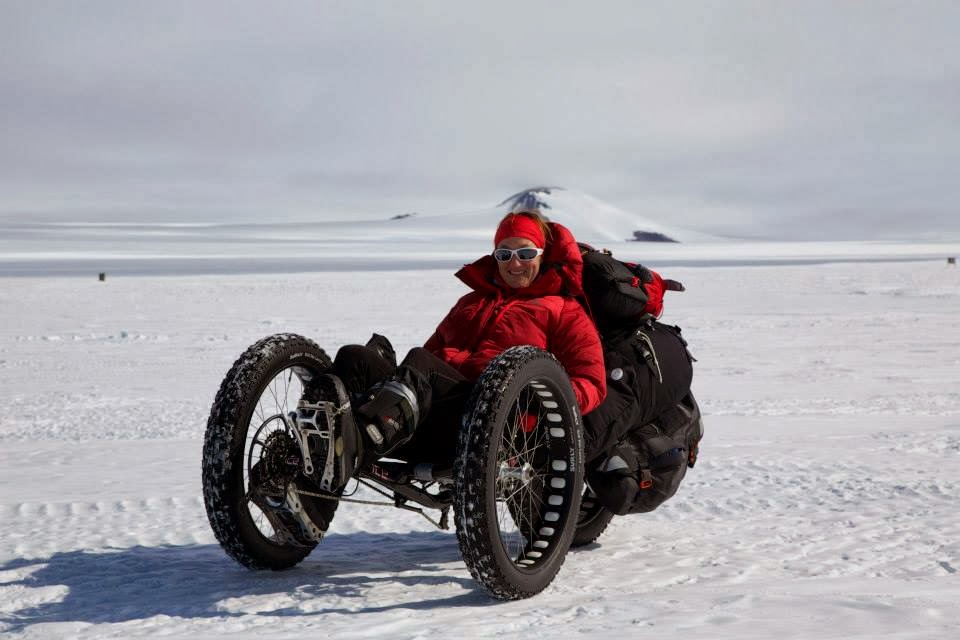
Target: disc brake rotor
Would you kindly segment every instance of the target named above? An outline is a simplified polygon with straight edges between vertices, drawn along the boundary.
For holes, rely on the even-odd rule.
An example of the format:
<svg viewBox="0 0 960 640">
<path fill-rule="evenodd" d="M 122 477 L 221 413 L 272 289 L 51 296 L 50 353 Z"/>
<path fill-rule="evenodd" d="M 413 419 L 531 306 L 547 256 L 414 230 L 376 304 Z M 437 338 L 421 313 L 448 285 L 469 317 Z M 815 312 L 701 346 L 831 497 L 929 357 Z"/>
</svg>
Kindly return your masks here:
<svg viewBox="0 0 960 640">
<path fill-rule="evenodd" d="M 283 431 L 274 431 L 268 435 L 264 442 L 260 459 L 254 464 L 250 471 L 252 488 L 257 492 L 265 496 L 278 497 L 281 503 L 287 487 L 299 473 L 302 466 L 299 448 L 294 438 L 289 434 Z"/>
</svg>

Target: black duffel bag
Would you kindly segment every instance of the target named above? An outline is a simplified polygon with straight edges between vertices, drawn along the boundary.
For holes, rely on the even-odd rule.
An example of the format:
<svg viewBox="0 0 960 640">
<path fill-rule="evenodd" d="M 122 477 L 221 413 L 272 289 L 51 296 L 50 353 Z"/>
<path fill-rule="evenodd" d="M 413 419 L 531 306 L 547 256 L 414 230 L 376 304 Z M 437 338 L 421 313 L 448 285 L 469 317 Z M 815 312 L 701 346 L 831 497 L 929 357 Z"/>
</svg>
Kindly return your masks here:
<svg viewBox="0 0 960 640">
<path fill-rule="evenodd" d="M 697 459 L 699 443 L 703 435 L 703 424 L 699 408 L 692 394 L 688 393 L 679 403 L 653 421 L 629 431 L 601 466 L 588 470 L 588 482 L 601 503 L 608 509 L 619 515 L 648 512 L 654 510 L 675 494 L 688 469 L 694 466 Z"/>
</svg>

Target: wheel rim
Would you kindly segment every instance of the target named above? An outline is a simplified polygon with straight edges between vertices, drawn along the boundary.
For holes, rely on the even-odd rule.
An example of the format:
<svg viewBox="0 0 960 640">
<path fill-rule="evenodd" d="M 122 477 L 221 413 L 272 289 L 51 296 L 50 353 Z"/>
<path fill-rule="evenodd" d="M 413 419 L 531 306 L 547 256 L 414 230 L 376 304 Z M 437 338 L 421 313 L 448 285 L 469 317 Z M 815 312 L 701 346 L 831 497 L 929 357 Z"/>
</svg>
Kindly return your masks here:
<svg viewBox="0 0 960 640">
<path fill-rule="evenodd" d="M 495 496 L 498 533 L 503 550 L 519 570 L 535 570 L 552 556 L 572 502 L 570 492 L 575 483 L 571 452 L 573 432 L 569 412 L 560 407 L 561 393 L 549 380 L 533 379 L 523 387 L 508 410 L 495 461 Z"/>
<path fill-rule="evenodd" d="M 299 450 L 288 416 L 296 407 L 304 393 L 306 384 L 317 374 L 301 365 L 283 368 L 265 384 L 247 422 L 244 447 L 243 482 L 244 505 L 255 527 L 266 540 L 281 546 L 286 542 L 285 527 L 276 520 L 281 514 L 274 509 L 283 505 L 286 485 L 294 479 L 302 466 Z"/>
</svg>

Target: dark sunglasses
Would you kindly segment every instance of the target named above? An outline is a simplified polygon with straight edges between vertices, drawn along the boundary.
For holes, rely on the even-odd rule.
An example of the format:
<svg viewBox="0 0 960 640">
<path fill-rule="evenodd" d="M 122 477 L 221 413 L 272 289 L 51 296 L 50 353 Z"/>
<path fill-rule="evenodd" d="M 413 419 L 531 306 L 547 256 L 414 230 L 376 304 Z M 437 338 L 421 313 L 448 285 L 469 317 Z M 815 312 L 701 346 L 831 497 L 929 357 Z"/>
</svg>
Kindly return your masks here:
<svg viewBox="0 0 960 640">
<path fill-rule="evenodd" d="M 499 248 L 494 250 L 493 255 L 498 262 L 509 262 L 515 256 L 521 261 L 531 261 L 544 253 L 544 249 L 533 247 L 522 247 L 524 248 L 514 249 Z"/>
</svg>

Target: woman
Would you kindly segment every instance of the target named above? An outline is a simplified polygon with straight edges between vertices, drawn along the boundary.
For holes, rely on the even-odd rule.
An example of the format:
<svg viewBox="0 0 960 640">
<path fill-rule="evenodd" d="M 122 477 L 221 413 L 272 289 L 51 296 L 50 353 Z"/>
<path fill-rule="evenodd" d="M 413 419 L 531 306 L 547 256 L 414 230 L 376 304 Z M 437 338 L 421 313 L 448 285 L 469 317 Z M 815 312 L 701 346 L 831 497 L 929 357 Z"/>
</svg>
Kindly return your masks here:
<svg viewBox="0 0 960 640">
<path fill-rule="evenodd" d="M 496 229 L 493 252 L 462 268 L 455 275 L 473 290 L 457 302 L 422 348 L 413 349 L 396 369 L 387 354 L 388 344 L 381 337 L 366 346 L 352 345 L 339 349 L 332 369 L 355 394 L 368 391 L 361 403 L 354 403 L 362 436 L 378 456 L 395 451 L 397 456 L 443 465 L 451 463 L 455 452 L 458 428 L 471 388 L 490 361 L 510 346 L 531 345 L 553 352 L 568 374 L 582 414 L 587 414 L 601 403 L 606 392 L 602 347 L 596 328 L 576 297 L 582 295 L 581 281 L 582 257 L 571 232 L 557 223 L 548 222 L 538 210 L 521 210 L 506 214 Z"/>
</svg>

